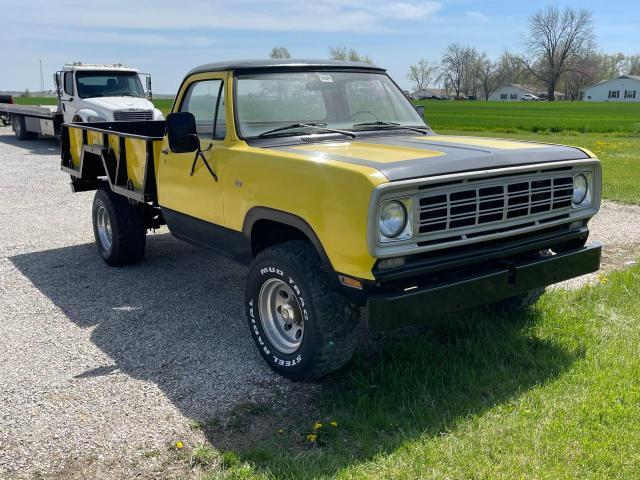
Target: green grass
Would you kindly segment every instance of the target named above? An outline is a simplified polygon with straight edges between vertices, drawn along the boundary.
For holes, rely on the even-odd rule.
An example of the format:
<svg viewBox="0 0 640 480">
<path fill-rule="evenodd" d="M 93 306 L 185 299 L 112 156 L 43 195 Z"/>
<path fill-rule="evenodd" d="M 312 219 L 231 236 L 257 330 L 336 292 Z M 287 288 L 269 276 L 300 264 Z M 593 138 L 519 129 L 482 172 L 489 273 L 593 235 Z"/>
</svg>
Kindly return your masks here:
<svg viewBox="0 0 640 480">
<path fill-rule="evenodd" d="M 520 131 L 531 132 L 546 132 L 613 133 L 631 135 L 640 135 L 640 103 L 550 102 L 467 102 L 445 101 L 420 101 L 416 103 L 425 105 L 425 116 L 434 129 L 478 130 L 512 133 Z"/>
<path fill-rule="evenodd" d="M 547 293 L 535 309 L 525 315 L 506 318 L 482 310 L 432 321 L 426 330 L 383 341 L 381 350 L 370 357 L 361 355 L 342 373 L 325 381 L 309 407 L 304 399 L 287 396 L 278 403 L 279 409 L 264 416 L 265 422 L 253 419 L 254 428 L 243 437 L 225 437 L 225 431 L 208 432 L 216 449 L 238 458 L 237 466 L 211 472 L 211 478 L 330 478 L 353 479 L 400 478 L 429 479 L 457 478 L 604 479 L 637 478 L 640 463 L 640 266 L 602 278 L 601 284 L 576 291 Z M 324 422 L 314 443 L 306 438 L 316 420 Z M 338 427 L 331 427 L 327 421 L 336 419 Z"/>
</svg>

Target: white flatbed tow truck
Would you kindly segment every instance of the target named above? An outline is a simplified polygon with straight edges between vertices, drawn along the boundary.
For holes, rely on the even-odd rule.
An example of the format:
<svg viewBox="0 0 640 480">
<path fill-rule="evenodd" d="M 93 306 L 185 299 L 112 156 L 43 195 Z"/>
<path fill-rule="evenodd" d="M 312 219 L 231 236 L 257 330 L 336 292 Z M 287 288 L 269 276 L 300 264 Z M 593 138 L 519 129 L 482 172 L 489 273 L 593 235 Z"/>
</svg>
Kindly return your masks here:
<svg viewBox="0 0 640 480">
<path fill-rule="evenodd" d="M 0 111 L 0 118 L 7 124 L 11 124 L 16 136 L 20 140 L 34 139 L 39 135 L 60 136 L 60 127 L 63 123 L 80 122 L 97 122 L 163 120 L 163 114 L 152 105 L 151 75 L 141 73 L 136 69 L 120 64 L 85 64 L 77 62 L 64 65 L 63 69 L 54 74 L 55 88 L 58 100 L 57 106 L 36 106 L 15 104 L 10 96 L 0 100 Z M 145 78 L 146 88 L 143 88 L 141 77 Z"/>
</svg>

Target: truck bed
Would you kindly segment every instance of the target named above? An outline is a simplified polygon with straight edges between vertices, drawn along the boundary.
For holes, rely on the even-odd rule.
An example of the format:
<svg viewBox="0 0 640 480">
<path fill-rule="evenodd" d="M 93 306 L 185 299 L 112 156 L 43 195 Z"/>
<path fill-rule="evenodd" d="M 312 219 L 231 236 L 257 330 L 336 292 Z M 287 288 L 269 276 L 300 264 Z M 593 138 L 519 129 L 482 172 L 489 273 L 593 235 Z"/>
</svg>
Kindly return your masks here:
<svg viewBox="0 0 640 480">
<path fill-rule="evenodd" d="M 22 115 L 32 117 L 48 119 L 52 119 L 57 118 L 60 114 L 57 106 L 41 106 L 23 105 L 0 103 L 0 112 L 3 112 Z"/>
<path fill-rule="evenodd" d="M 61 169 L 72 176 L 72 188 L 76 191 L 86 191 L 102 188 L 107 184 L 115 192 L 137 201 L 147 203 L 157 203 L 156 174 L 165 128 L 166 121 L 142 121 L 130 122 L 71 123 L 62 125 L 61 154 Z"/>
</svg>

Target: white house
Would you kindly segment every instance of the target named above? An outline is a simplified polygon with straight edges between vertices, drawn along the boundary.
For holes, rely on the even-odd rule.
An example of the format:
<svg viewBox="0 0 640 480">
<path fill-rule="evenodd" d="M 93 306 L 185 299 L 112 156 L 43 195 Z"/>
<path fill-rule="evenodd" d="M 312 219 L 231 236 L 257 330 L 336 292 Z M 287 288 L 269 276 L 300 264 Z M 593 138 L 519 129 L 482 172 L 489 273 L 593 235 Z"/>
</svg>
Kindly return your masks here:
<svg viewBox="0 0 640 480">
<path fill-rule="evenodd" d="M 636 102 L 640 102 L 640 76 L 622 75 L 614 79 L 606 80 L 585 89 L 582 93 L 582 97 L 584 101 Z"/>
<path fill-rule="evenodd" d="M 490 101 L 517 101 L 521 100 L 523 95 L 527 94 L 531 94 L 546 100 L 547 94 L 546 92 L 535 87 L 518 84 L 509 84 L 501 87 L 492 92 L 488 99 Z M 565 100 L 566 96 L 560 92 L 555 92 L 555 100 Z"/>
</svg>

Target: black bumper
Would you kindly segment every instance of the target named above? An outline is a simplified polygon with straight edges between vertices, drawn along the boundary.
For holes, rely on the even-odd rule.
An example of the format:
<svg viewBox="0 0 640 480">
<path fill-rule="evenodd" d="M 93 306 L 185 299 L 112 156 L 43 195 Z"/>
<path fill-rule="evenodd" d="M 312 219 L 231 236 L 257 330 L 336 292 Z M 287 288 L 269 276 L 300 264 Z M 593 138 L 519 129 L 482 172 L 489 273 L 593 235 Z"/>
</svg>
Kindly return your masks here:
<svg viewBox="0 0 640 480">
<path fill-rule="evenodd" d="M 518 262 L 504 262 L 501 267 L 476 275 L 449 282 L 406 291 L 370 296 L 367 303 L 370 328 L 382 330 L 395 328 L 421 322 L 431 317 L 503 300 L 534 289 L 543 287 L 599 270 L 602 246 L 598 241 L 583 247 L 563 252 L 552 256 Z"/>
</svg>

